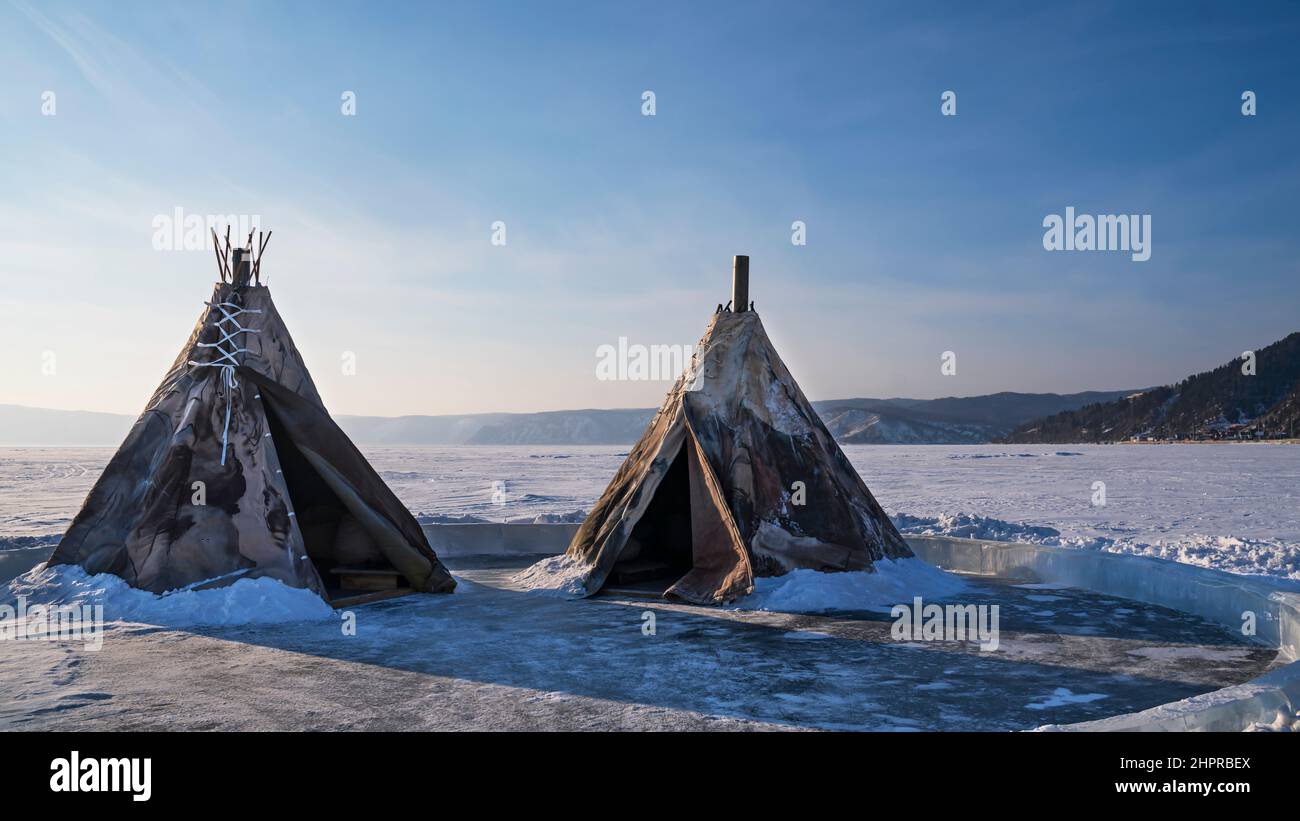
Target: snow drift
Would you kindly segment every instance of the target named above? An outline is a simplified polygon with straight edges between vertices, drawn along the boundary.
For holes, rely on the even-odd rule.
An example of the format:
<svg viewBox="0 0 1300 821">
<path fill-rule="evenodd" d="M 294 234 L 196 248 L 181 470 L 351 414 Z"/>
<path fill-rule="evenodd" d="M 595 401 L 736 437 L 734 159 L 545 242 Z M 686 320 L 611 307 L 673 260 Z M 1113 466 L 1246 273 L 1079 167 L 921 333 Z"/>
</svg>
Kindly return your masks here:
<svg viewBox="0 0 1300 821">
<path fill-rule="evenodd" d="M 315 593 L 307 589 L 291 587 L 268 577 L 238 580 L 227 586 L 203 590 L 185 589 L 156 594 L 131 587 L 120 577 L 110 574 L 89 575 L 77 565 L 60 565 L 35 569 L 9 582 L 0 598 L 0 603 L 15 605 L 19 596 L 25 596 L 29 604 L 52 605 L 103 605 L 104 620 L 181 627 L 207 625 L 218 626 L 278 623 L 335 618 L 335 611 Z"/>
<path fill-rule="evenodd" d="M 888 611 L 897 604 L 910 604 L 917 595 L 928 602 L 959 594 L 969 589 L 969 582 L 914 557 L 895 560 L 879 560 L 873 564 L 874 572 L 865 571 L 824 573 L 808 569 L 796 569 L 782 576 L 755 579 L 755 592 L 734 602 L 734 609 L 811 613 L 855 610 Z"/>
</svg>

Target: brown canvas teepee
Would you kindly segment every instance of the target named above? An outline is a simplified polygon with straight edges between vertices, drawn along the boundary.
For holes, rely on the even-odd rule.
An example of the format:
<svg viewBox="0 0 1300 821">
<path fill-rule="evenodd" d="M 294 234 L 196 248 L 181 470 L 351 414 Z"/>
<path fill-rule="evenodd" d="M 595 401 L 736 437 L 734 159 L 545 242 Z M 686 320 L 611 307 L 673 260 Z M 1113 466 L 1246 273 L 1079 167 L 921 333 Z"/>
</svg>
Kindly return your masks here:
<svg viewBox="0 0 1300 821">
<path fill-rule="evenodd" d="M 113 572 L 135 587 L 159 593 L 202 583 L 217 585 L 245 578 L 272 577 L 292 586 L 311 589 L 336 604 L 344 598 L 381 595 L 375 588 L 449 593 L 456 583 L 437 558 L 416 521 L 328 414 L 266 286 L 260 285 L 260 258 L 253 265 L 249 248 L 218 255 L 221 278 L 188 341 L 95 486 L 50 560 L 50 564 L 78 564 L 90 573 Z"/>
<path fill-rule="evenodd" d="M 691 362 L 573 539 L 566 555 L 578 566 L 580 587 L 591 596 L 613 579 L 667 574 L 674 581 L 664 595 L 699 603 L 717 603 L 750 593 L 755 576 L 781 575 L 797 567 L 829 571 L 871 570 L 875 560 L 911 557 L 911 551 L 800 390 L 770 342 L 757 313 L 748 309 L 748 258 L 736 258 L 735 310 L 715 312 Z"/>
</svg>

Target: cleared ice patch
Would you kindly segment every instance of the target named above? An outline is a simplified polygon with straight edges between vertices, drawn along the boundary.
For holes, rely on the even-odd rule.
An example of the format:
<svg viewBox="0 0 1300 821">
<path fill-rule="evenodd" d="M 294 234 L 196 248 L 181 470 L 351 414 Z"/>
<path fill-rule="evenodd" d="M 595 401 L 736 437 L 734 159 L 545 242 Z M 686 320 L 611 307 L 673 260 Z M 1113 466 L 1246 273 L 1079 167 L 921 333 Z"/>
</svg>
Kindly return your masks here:
<svg viewBox="0 0 1300 821">
<path fill-rule="evenodd" d="M 1070 689 L 1062 687 L 1054 689 L 1050 695 L 1043 697 L 1041 701 L 1029 703 L 1025 705 L 1027 709 L 1042 710 L 1066 706 L 1073 704 L 1087 703 L 1107 698 L 1107 694 L 1091 693 L 1074 694 Z"/>
<path fill-rule="evenodd" d="M 542 593 L 568 598 L 578 598 L 586 596 L 585 579 L 590 570 L 590 565 L 582 563 L 565 554 L 541 560 L 511 577 L 513 583 L 526 591 Z"/>
<path fill-rule="evenodd" d="M 131 587 L 120 577 L 110 574 L 90 575 L 74 564 L 35 569 L 9 582 L 0 601 L 15 606 L 19 595 L 26 597 L 28 605 L 103 605 L 104 620 L 171 626 L 266 624 L 336 618 L 335 611 L 319 596 L 309 590 L 291 587 L 271 578 L 241 579 L 224 587 L 202 590 L 179 590 L 159 595 Z"/>
<path fill-rule="evenodd" d="M 970 585 L 959 577 L 914 558 L 896 560 L 875 561 L 874 572 L 863 571 L 826 573 L 808 569 L 796 569 L 782 576 L 755 579 L 755 592 L 732 603 L 734 609 L 759 610 L 786 612 L 822 612 L 836 610 L 882 610 L 887 612 L 897 604 L 911 604 L 914 597 L 920 596 L 927 601 L 948 597 L 966 591 Z"/>
<path fill-rule="evenodd" d="M 436 594 L 435 598 L 441 598 L 447 595 L 463 596 L 467 594 L 484 592 L 491 589 L 479 583 L 466 578 L 458 573 L 452 573 L 452 576 L 456 583 L 454 590 L 449 594 Z"/>
</svg>

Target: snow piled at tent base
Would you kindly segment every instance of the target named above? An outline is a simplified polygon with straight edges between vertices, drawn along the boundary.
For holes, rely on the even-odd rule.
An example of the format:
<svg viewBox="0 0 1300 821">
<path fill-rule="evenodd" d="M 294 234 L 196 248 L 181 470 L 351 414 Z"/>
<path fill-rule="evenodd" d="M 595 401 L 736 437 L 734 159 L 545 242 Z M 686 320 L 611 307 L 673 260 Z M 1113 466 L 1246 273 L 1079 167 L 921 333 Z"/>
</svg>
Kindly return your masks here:
<svg viewBox="0 0 1300 821">
<path fill-rule="evenodd" d="M 917 595 L 927 602 L 960 594 L 970 589 L 970 584 L 961 578 L 915 558 L 893 560 L 877 560 L 870 571 L 824 573 L 809 569 L 797 569 L 781 576 L 755 579 L 755 592 L 736 601 L 733 605 L 735 609 L 814 613 L 833 611 L 888 611 L 897 604 L 910 604 Z"/>
<path fill-rule="evenodd" d="M 546 558 L 517 573 L 511 578 L 511 582 L 526 591 L 553 595 L 564 598 L 581 598 L 587 595 L 584 582 L 591 567 L 564 554 Z"/>
<path fill-rule="evenodd" d="M 336 618 L 335 611 L 317 594 L 307 589 L 291 587 L 271 578 L 239 579 L 230 584 L 212 589 L 172 591 L 159 595 L 131 587 L 120 577 L 110 574 L 89 575 L 77 565 L 58 565 L 50 567 L 39 567 L 9 582 L 0 598 L 0 604 L 16 605 L 19 596 L 25 596 L 28 605 L 62 606 L 102 606 L 106 622 L 124 622 L 173 626 L 268 624 Z"/>
</svg>

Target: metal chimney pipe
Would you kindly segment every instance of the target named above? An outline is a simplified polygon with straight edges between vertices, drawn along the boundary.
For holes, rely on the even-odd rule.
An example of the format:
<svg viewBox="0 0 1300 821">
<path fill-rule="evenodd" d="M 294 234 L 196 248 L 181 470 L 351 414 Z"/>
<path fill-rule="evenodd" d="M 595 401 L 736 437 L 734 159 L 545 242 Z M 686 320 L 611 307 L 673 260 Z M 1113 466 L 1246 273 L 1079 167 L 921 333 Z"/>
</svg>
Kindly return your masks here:
<svg viewBox="0 0 1300 821">
<path fill-rule="evenodd" d="M 745 255 L 735 255 L 733 259 L 733 282 L 732 299 L 733 311 L 737 313 L 747 311 L 749 303 L 749 257 Z"/>
<path fill-rule="evenodd" d="M 235 248 L 232 251 L 232 259 L 231 266 L 233 282 L 238 286 L 245 286 L 249 284 L 251 277 L 251 249 Z"/>
</svg>

